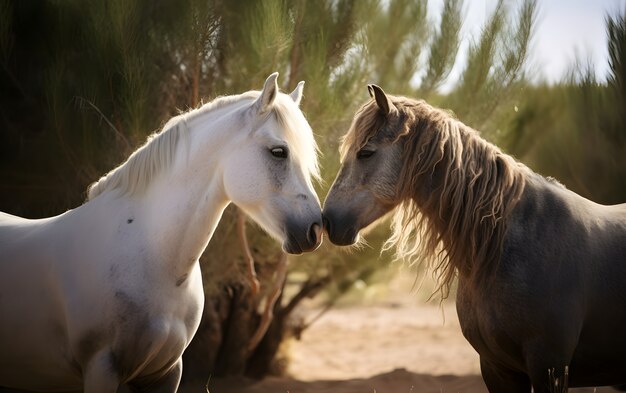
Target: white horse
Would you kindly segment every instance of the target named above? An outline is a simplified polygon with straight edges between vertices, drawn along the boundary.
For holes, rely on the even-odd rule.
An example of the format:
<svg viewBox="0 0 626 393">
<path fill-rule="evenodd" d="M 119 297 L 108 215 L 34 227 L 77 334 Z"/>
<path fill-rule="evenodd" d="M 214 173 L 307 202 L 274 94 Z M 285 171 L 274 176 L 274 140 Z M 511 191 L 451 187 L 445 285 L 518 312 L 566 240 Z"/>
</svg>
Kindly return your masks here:
<svg viewBox="0 0 626 393">
<path fill-rule="evenodd" d="M 174 118 L 123 163 L 91 186 L 86 204 L 55 217 L 33 220 L 0 213 L 0 386 L 37 391 L 72 391 L 111 393 L 124 383 L 134 391 L 176 392 L 182 369 L 181 355 L 197 330 L 204 302 L 199 260 L 226 206 L 232 201 L 284 245 L 284 251 L 295 254 L 314 250 L 321 243 L 321 209 L 310 179 L 319 177 L 316 146 L 311 129 L 298 107 L 302 95 L 303 81 L 290 95 L 279 93 L 275 73 L 267 78 L 262 92 L 252 91 L 239 95 L 220 98 L 200 108 Z"/>
</svg>

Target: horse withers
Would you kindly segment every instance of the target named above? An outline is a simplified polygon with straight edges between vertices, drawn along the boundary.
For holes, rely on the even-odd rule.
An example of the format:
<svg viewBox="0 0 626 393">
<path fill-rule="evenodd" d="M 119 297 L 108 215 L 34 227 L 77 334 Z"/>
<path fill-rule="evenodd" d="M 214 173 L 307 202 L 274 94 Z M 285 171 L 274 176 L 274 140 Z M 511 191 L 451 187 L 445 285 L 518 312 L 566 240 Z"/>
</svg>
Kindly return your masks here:
<svg viewBox="0 0 626 393">
<path fill-rule="evenodd" d="M 341 246 L 357 242 L 359 231 L 395 209 L 388 247 L 395 246 L 398 257 L 428 260 L 440 277 L 442 296 L 446 296 L 453 280 L 458 277 L 457 310 L 463 334 L 479 354 L 483 378 L 490 392 L 547 392 L 564 391 L 569 387 L 626 384 L 626 205 L 604 206 L 585 199 L 553 180 L 540 176 L 480 137 L 478 133 L 446 113 L 422 101 L 388 95 L 379 87 L 371 84 L 368 88 L 373 99 L 364 104 L 357 113 L 341 147 L 341 167 L 324 204 L 323 216 L 330 241 Z"/>
<path fill-rule="evenodd" d="M 279 92 L 276 72 L 266 80 L 263 90 L 219 98 L 208 104 L 172 119 L 122 164 L 107 174 L 89 188 L 87 201 L 81 206 L 55 217 L 32 221 L 0 212 L 0 386 L 35 391 L 83 391 L 87 393 L 113 393 L 123 384 L 137 391 L 176 392 L 182 369 L 181 355 L 198 328 L 204 302 L 199 258 L 209 241 L 225 207 L 232 201 L 282 244 L 286 252 L 296 254 L 314 250 L 321 243 L 321 207 L 312 186 L 312 178 L 319 178 L 316 146 L 311 129 L 298 107 L 302 94 L 303 82 L 289 95 Z"/>
</svg>

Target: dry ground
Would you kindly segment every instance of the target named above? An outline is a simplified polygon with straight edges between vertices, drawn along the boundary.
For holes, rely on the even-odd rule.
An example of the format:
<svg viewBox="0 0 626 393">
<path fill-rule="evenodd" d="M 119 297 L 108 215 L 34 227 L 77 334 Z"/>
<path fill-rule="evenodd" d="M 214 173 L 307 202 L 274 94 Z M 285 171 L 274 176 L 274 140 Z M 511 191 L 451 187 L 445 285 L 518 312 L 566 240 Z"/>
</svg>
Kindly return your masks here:
<svg viewBox="0 0 626 393">
<path fill-rule="evenodd" d="M 449 302 L 442 308 L 438 304 L 426 303 L 423 298 L 412 293 L 406 279 L 392 282 L 393 290 L 386 291 L 383 297 L 367 305 L 340 307 L 331 310 L 304 332 L 301 340 L 288 343 L 286 349 L 291 359 L 288 369 L 288 377 L 271 377 L 259 382 L 236 380 L 212 380 L 209 385 L 210 393 L 428 393 L 481 393 L 488 392 L 479 374 L 478 356 L 462 336 L 453 303 Z M 318 311 L 314 308 L 304 309 L 304 316 L 309 317 Z M 594 389 L 571 389 L 572 393 L 594 392 Z M 597 392 L 614 392 L 609 388 L 601 388 Z"/>
</svg>

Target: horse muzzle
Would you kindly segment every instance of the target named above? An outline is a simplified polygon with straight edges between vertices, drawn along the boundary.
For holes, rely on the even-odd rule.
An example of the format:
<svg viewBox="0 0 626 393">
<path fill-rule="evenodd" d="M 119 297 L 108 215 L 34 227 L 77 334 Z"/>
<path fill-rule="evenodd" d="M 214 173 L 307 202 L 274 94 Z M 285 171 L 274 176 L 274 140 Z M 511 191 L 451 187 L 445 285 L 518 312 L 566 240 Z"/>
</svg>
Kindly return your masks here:
<svg viewBox="0 0 626 393">
<path fill-rule="evenodd" d="M 356 217 L 348 213 L 342 214 L 333 209 L 324 209 L 323 216 L 324 230 L 333 244 L 340 246 L 349 246 L 356 243 L 358 236 L 359 229 L 356 223 Z"/>
<path fill-rule="evenodd" d="M 321 245 L 323 236 L 323 228 L 322 223 L 321 218 L 306 225 L 292 221 L 288 221 L 286 228 L 287 230 L 286 239 L 283 245 L 283 250 L 288 253 L 298 255 L 307 252 L 311 252 L 317 249 Z"/>
</svg>

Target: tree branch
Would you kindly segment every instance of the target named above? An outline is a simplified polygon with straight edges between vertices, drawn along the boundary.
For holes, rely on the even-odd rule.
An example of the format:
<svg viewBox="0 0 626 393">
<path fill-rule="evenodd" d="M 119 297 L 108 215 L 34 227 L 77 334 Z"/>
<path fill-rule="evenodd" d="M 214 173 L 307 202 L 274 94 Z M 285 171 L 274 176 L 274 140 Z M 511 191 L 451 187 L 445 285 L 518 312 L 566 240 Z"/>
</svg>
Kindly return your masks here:
<svg viewBox="0 0 626 393">
<path fill-rule="evenodd" d="M 260 283 L 257 277 L 254 264 L 254 260 L 248 244 L 245 225 L 246 225 L 246 218 L 243 212 L 239 210 L 237 217 L 237 232 L 239 240 L 241 244 L 244 256 L 244 261 L 246 262 L 248 277 L 250 284 L 252 295 L 253 297 L 257 295 L 260 289 Z"/>
<path fill-rule="evenodd" d="M 288 263 L 287 258 L 287 254 L 282 253 L 281 258 L 278 264 L 275 281 L 271 291 L 268 295 L 263 314 L 262 314 L 260 323 L 256 331 L 250 340 L 248 345 L 248 349 L 251 353 L 255 349 L 262 339 L 267 331 L 274 316 L 273 311 L 276 302 L 280 296 L 286 277 Z"/>
<path fill-rule="evenodd" d="M 284 317 L 290 314 L 300 302 L 306 298 L 310 298 L 314 296 L 326 286 L 331 280 L 331 276 L 325 276 L 317 280 L 313 280 L 309 279 L 303 284 L 299 292 L 291 298 L 288 304 L 281 310 L 281 313 Z"/>
</svg>

